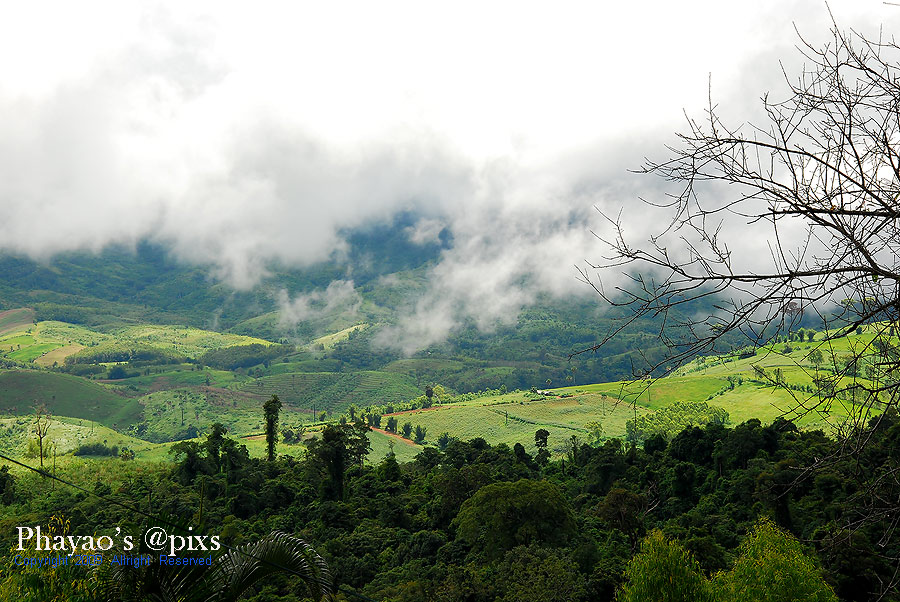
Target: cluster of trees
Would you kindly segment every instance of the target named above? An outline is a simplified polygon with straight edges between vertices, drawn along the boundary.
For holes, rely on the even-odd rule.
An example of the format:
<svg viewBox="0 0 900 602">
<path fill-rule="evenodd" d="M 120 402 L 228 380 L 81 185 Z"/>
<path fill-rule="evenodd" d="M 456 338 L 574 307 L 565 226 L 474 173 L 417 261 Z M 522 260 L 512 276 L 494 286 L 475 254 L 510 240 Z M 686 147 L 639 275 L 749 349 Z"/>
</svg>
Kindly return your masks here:
<svg viewBox="0 0 900 602">
<path fill-rule="evenodd" d="M 396 416 L 389 416 L 386 422 L 385 430 L 392 433 L 400 434 L 407 439 L 412 439 L 418 443 L 424 442 L 427 434 L 427 427 L 419 425 L 413 426 L 411 422 L 407 421 L 400 425 Z M 380 426 L 378 423 L 370 426 Z"/>
<path fill-rule="evenodd" d="M 246 368 L 262 364 L 268 367 L 270 362 L 289 354 L 295 351 L 295 347 L 291 345 L 278 344 L 274 345 L 264 345 L 257 343 L 246 345 L 239 345 L 208 351 L 198 358 L 198 362 L 203 365 L 224 370 L 235 370 L 239 368 Z"/>
<path fill-rule="evenodd" d="M 73 455 L 78 456 L 110 456 L 115 457 L 119 456 L 119 449 L 117 445 L 109 446 L 103 443 L 93 443 L 89 444 L 81 444 L 73 451 Z"/>
<path fill-rule="evenodd" d="M 896 591 L 894 557 L 900 549 L 888 518 L 859 521 L 865 495 L 892 493 L 883 459 L 894 453 L 900 433 L 900 420 L 892 412 L 881 419 L 866 452 L 854 463 L 837 455 L 842 444 L 816 431 L 802 432 L 783 419 L 765 427 L 754 419 L 732 429 L 720 424 L 688 427 L 670 438 L 654 434 L 641 447 L 611 439 L 596 447 L 576 440 L 566 458 L 550 461 L 545 430 L 515 447 L 446 438 L 443 450 L 427 446 L 412 463 L 400 464 L 391 454 L 369 465 L 368 427 L 362 423 L 326 425 L 320 437 L 310 442 L 305 458 L 254 459 L 217 424 L 201 442 L 186 441 L 173 446 L 174 469 L 134 474 L 108 487 L 99 482 L 96 491 L 127 504 L 143 503 L 151 490 L 153 512 L 190 519 L 232 546 L 254 541 L 278 529 L 311 543 L 326 561 L 340 589 L 378 600 L 488 602 L 529 598 L 575 602 L 594 600 L 645 600 L 640 591 L 661 582 L 697 589 L 696 601 L 726 590 L 736 599 L 757 600 L 763 586 L 791 601 L 800 590 L 828 601 L 831 589 L 841 600 L 867 600 Z M 49 506 L 71 518 L 73 532 L 97 532 L 135 517 L 114 505 L 62 487 L 51 490 L 37 477 L 22 484 L 0 471 L 0 524 Z M 282 574 L 255 588 L 267 600 L 292 600 L 298 581 Z M 817 457 L 836 459 L 815 471 L 799 470 Z M 796 576 L 807 590 L 795 589 L 778 581 L 779 575 Z M 11 529 L 0 531 L 0 538 L 10 538 Z"/>
<path fill-rule="evenodd" d="M 626 440 L 641 443 L 654 436 L 660 436 L 670 439 L 686 427 L 693 425 L 702 425 L 710 423 L 725 425 L 729 420 L 729 413 L 723 408 L 703 402 L 682 402 L 678 401 L 649 414 L 639 416 L 626 422 Z"/>
<path fill-rule="evenodd" d="M 626 582 L 618 598 L 622 602 L 642 602 L 652 600 L 687 602 L 713 602 L 733 600 L 763 601 L 776 600 L 814 602 L 838 602 L 834 592 L 824 579 L 815 558 L 806 552 L 797 540 L 764 517 L 754 527 L 741 544 L 732 569 L 728 571 L 720 571 L 709 579 L 704 576 L 697 562 L 688 551 L 676 541 L 669 540 L 660 530 L 653 530 L 641 544 L 641 551 L 626 567 Z"/>
<path fill-rule="evenodd" d="M 148 346 L 133 346 L 126 347 L 88 347 L 72 355 L 67 356 L 65 360 L 65 366 L 70 367 L 81 364 L 96 364 L 118 362 L 129 362 L 135 365 L 156 364 L 174 364 L 187 361 L 186 357 L 180 354 L 176 354 Z"/>
</svg>

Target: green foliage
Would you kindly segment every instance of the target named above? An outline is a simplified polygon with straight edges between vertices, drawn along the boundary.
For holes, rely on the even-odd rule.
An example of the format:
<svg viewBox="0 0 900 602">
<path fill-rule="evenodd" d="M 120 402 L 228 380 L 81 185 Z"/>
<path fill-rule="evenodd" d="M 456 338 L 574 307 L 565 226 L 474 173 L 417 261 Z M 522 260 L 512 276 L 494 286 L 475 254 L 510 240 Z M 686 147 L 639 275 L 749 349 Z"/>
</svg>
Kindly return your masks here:
<svg viewBox="0 0 900 602">
<path fill-rule="evenodd" d="M 587 601 L 612 600 L 616 590 L 635 599 L 664 600 L 662 588 L 641 599 L 638 584 L 652 591 L 667 565 L 671 569 L 663 587 L 691 582 L 699 567 L 706 573 L 725 571 L 714 585 L 760 583 L 773 590 L 771 567 L 788 576 L 798 573 L 797 562 L 784 562 L 783 542 L 743 538 L 761 512 L 783 517 L 824 540 L 821 559 L 842 600 L 862 602 L 893 574 L 894 565 L 875 545 L 887 524 L 860 527 L 850 538 L 838 525 L 858 514 L 853 480 L 863 474 L 890 474 L 898 432 L 896 414 L 888 413 L 872 435 L 873 454 L 856 463 L 838 460 L 813 480 L 795 485 L 798 462 L 805 458 L 837 453 L 841 445 L 818 433 L 799 430 L 783 419 L 767 427 L 752 419 L 731 430 L 720 425 L 687 428 L 651 453 L 609 439 L 598 449 L 582 443 L 566 461 L 534 463 L 527 452 L 534 429 L 516 446 L 450 439 L 443 451 L 395 441 L 398 452 L 419 453 L 413 462 L 401 464 L 401 455 L 385 457 L 391 437 L 369 431 L 364 424 L 324 427 L 305 455 L 268 460 L 251 456 L 226 433 L 223 425 L 212 424 L 203 441 L 184 441 L 172 446 L 173 465 L 60 457 L 59 475 L 132 506 L 168 510 L 195 523 L 195 532 L 219 534 L 229 546 L 245 545 L 278 528 L 301 534 L 326 558 L 342 588 L 376 600 L 503 602 L 526 599 Z M 128 525 L 134 513 L 26 473 L 15 475 L 13 506 L 0 505 L 0 520 L 15 525 L 23 517 L 58 509 L 79 517 L 78 534 L 109 531 L 109 525 Z M 272 574 L 245 593 L 248 600 L 289 599 L 305 596 L 302 583 Z M 644 530 L 660 529 L 669 535 L 655 555 L 637 554 L 624 585 L 625 568 L 636 550 L 650 551 L 655 534 L 639 545 Z M 375 466 L 364 464 L 370 438 L 382 440 Z M 14 529 L 0 529 L 0 546 L 12 546 Z M 742 591 L 723 600 L 755 599 Z M 96 591 L 96 583 L 86 582 L 85 591 Z M 10 582 L 22 590 L 23 582 L 13 577 Z M 743 552 L 754 548 L 765 557 Z"/>
<path fill-rule="evenodd" d="M 585 424 L 585 428 L 588 432 L 589 442 L 592 446 L 598 446 L 602 443 L 603 433 L 603 429 L 602 424 L 598 421 L 590 421 Z"/>
<path fill-rule="evenodd" d="M 698 563 L 681 545 L 666 538 L 660 530 L 653 530 L 641 544 L 640 553 L 629 562 L 625 571 L 626 583 L 616 598 L 618 602 L 712 602 L 713 598 L 708 584 L 702 574 Z"/>
<path fill-rule="evenodd" d="M 762 518 L 740 545 L 740 554 L 730 572 L 717 574 L 713 583 L 719 599 L 723 601 L 740 600 L 748 602 L 837 602 L 837 597 L 822 577 L 822 573 L 814 559 L 806 554 L 797 540 L 773 524 L 770 520 Z"/>
<path fill-rule="evenodd" d="M 438 448 L 442 451 L 445 449 L 452 439 L 448 432 L 445 431 L 438 436 L 437 443 Z"/>
<path fill-rule="evenodd" d="M 311 468 L 315 471 L 320 483 L 319 488 L 321 497 L 326 500 L 339 501 L 344 499 L 346 473 L 350 467 L 362 465 L 371 448 L 368 437 L 369 427 L 359 421 L 351 425 L 325 425 L 321 438 L 315 440 L 310 444 L 308 456 L 312 464 Z"/>
<path fill-rule="evenodd" d="M 464 502 L 454 522 L 458 537 L 481 550 L 490 557 L 496 557 L 516 546 L 534 544 L 553 547 L 564 545 L 575 531 L 574 517 L 568 503 L 559 488 L 548 482 L 523 479 L 515 482 L 495 483 L 481 488 L 469 499 Z"/>
<path fill-rule="evenodd" d="M 689 425 L 726 424 L 730 418 L 727 411 L 720 407 L 703 402 L 676 402 L 671 405 L 660 409 L 651 414 L 640 416 L 635 420 L 631 420 L 626 423 L 626 438 L 630 441 L 641 443 L 651 436 L 662 435 L 669 439 Z"/>
<path fill-rule="evenodd" d="M 824 362 L 824 358 L 822 352 L 817 348 L 811 351 L 808 356 L 808 360 L 813 364 L 818 367 Z"/>
<path fill-rule="evenodd" d="M 254 366 L 260 364 L 271 362 L 294 351 L 294 347 L 290 345 L 265 345 L 257 343 L 233 346 L 220 349 L 209 350 L 197 359 L 201 364 L 225 370 L 232 370 Z"/>
<path fill-rule="evenodd" d="M 572 602 L 582 599 L 586 592 L 586 584 L 577 564 L 562 551 L 535 546 L 519 546 L 507 552 L 497 571 L 501 586 L 505 591 L 503 596 L 497 598 L 497 602 L 517 602 L 525 600 L 532 600 L 544 602 Z"/>
<path fill-rule="evenodd" d="M 107 378 L 111 380 L 118 380 L 126 378 L 137 375 L 138 374 L 134 374 L 128 373 L 125 367 L 119 364 L 111 367 L 109 370 Z"/>
<path fill-rule="evenodd" d="M 136 567 L 126 564 L 102 563 L 93 570 L 94 584 L 99 600 L 104 602 L 137 601 L 146 599 L 234 602 L 241 598 L 256 582 L 273 578 L 281 572 L 287 572 L 301 579 L 308 594 L 315 599 L 330 599 L 334 588 L 328 565 L 310 545 L 295 536 L 276 531 L 254 542 L 217 554 L 210 566 L 160 566 L 157 554 L 151 554 L 150 564 Z M 152 551 L 141 541 L 138 553 L 146 555 Z M 152 594 L 147 599 L 143 596 L 144 591 Z"/>
<path fill-rule="evenodd" d="M 115 457 L 119 455 L 119 450 L 118 446 L 108 446 L 102 443 L 81 444 L 73 451 L 73 455 L 78 456 L 110 456 Z"/>
<path fill-rule="evenodd" d="M 24 551 L 15 553 L 34 559 L 33 564 L 18 567 L 10 560 L 0 573 L 0 601 L 31 602 L 63 601 L 70 602 L 96 602 L 95 592 L 96 586 L 85 566 L 76 566 L 72 560 L 66 563 L 48 566 L 50 562 L 58 562 L 59 552 L 36 550 L 34 542 L 28 542 Z M 71 521 L 61 516 L 53 515 L 43 529 L 51 537 L 68 535 L 71 531 Z M 39 566 L 40 561 L 47 564 Z"/>
<path fill-rule="evenodd" d="M 111 342 L 91 348 L 86 348 L 65 358 L 65 366 L 74 366 L 86 364 L 95 364 L 115 362 L 140 362 L 162 364 L 180 363 L 187 359 L 183 355 L 145 345 L 131 344 L 123 344 L 117 341 Z"/>
<path fill-rule="evenodd" d="M 282 403 L 277 395 L 272 395 L 272 397 L 263 404 L 267 453 L 268 461 L 274 461 L 275 457 L 275 451 L 277 442 L 278 430 L 279 413 L 282 407 Z"/>
<path fill-rule="evenodd" d="M 0 504 L 7 505 L 12 504 L 15 498 L 15 478 L 9 471 L 9 465 L 3 465 L 0 469 Z"/>
</svg>

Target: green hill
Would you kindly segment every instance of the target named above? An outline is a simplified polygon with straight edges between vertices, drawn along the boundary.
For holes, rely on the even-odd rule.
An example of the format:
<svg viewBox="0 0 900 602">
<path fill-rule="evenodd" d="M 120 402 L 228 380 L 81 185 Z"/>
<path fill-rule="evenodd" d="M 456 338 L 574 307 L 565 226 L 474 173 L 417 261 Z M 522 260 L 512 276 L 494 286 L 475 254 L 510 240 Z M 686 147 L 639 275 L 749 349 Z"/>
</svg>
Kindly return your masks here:
<svg viewBox="0 0 900 602">
<path fill-rule="evenodd" d="M 240 386 L 241 391 L 266 396 L 277 394 L 283 402 L 298 408 L 329 412 L 333 414 L 341 414 L 351 403 L 360 406 L 394 404 L 408 401 L 423 393 L 408 376 L 393 373 L 376 371 L 359 371 L 347 373 L 322 372 L 314 373 L 288 373 L 262 377 L 245 383 Z"/>
<path fill-rule="evenodd" d="M 33 413 L 35 406 L 43 402 L 53 415 L 93 420 L 108 426 L 118 425 L 122 426 L 141 421 L 141 407 L 136 398 L 128 398 L 117 394 L 100 385 L 74 376 L 49 372 L 24 370 L 0 370 L 0 412 L 21 416 Z"/>
<path fill-rule="evenodd" d="M 5 335 L 9 333 L 18 331 L 31 324 L 34 318 L 34 311 L 27 308 L 21 308 L 1 311 L 0 312 L 0 335 Z"/>
</svg>

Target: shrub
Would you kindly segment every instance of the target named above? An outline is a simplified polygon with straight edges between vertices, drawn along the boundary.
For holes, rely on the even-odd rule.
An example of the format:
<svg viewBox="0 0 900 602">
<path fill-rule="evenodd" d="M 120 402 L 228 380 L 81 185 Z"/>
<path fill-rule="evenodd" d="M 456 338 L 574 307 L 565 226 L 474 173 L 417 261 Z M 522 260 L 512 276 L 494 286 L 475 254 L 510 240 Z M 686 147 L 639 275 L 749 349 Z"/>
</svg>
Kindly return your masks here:
<svg viewBox="0 0 900 602">
<path fill-rule="evenodd" d="M 83 444 L 74 450 L 73 455 L 78 456 L 112 456 L 114 457 L 119 455 L 119 448 L 116 446 L 108 446 L 102 443 L 94 443 L 90 444 Z"/>
</svg>

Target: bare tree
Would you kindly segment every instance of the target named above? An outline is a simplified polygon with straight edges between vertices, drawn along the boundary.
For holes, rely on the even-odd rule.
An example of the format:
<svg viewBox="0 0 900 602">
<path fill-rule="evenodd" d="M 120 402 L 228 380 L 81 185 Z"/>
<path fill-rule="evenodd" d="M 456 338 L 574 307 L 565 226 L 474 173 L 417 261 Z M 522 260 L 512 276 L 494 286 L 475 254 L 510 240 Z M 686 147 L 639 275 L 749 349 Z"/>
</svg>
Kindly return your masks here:
<svg viewBox="0 0 900 602">
<path fill-rule="evenodd" d="M 37 440 L 41 468 L 43 468 L 43 460 L 45 453 L 44 444 L 49 432 L 49 428 L 52 420 L 52 416 L 44 404 L 39 404 L 35 410 L 35 419 L 33 427 L 33 431 Z"/>
<path fill-rule="evenodd" d="M 699 354 L 723 351 L 736 343 L 763 346 L 813 315 L 826 326 L 808 363 L 815 364 L 816 391 L 811 394 L 792 392 L 795 405 L 786 412 L 794 417 L 817 410 L 825 415 L 839 402 L 850 419 L 838 425 L 842 456 L 859 454 L 890 409 L 897 409 L 900 386 L 900 354 L 897 343 L 900 308 L 900 47 L 895 42 L 842 31 L 835 24 L 829 42 L 819 47 L 799 39 L 805 65 L 797 76 L 784 73 L 788 92 L 782 101 L 763 96 L 764 123 L 727 126 L 712 98 L 702 120 L 688 119 L 687 128 L 664 162 L 648 161 L 639 172 L 661 176 L 676 188 L 662 200 L 646 200 L 649 210 L 665 217 L 659 230 L 646 241 L 628 241 L 621 218 L 607 216 L 611 235 L 598 237 L 608 246 L 605 260 L 582 271 L 582 278 L 611 304 L 632 310 L 617 330 L 586 351 L 596 350 L 629 323 L 650 316 L 663 317 L 662 337 L 670 353 L 641 367 L 642 372 L 668 372 Z M 881 473 L 861 484 L 859 521 L 884 520 L 887 538 L 900 521 L 900 462 L 891 460 Z M 769 256 L 763 267 L 734 252 L 725 233 L 737 225 L 767 236 Z M 833 352 L 832 341 L 863 326 L 868 335 L 843 359 Z M 706 315 L 679 319 L 681 309 L 702 300 L 713 309 Z M 611 269 L 623 270 L 631 279 L 628 286 L 603 287 Z M 824 356 L 830 370 L 818 370 Z M 834 459 L 818 459 L 817 466 Z"/>
<path fill-rule="evenodd" d="M 896 332 L 900 305 L 900 48 L 893 42 L 873 41 L 855 32 L 843 33 L 835 26 L 832 41 L 820 49 L 804 42 L 799 46 L 807 64 L 797 78 L 786 77 L 790 92 L 786 100 L 775 102 L 762 97 L 767 123 L 731 128 L 723 123 L 712 101 L 702 121 L 688 119 L 688 129 L 667 161 L 647 163 L 640 171 L 661 176 L 679 188 L 663 202 L 646 201 L 650 206 L 671 217 L 658 234 L 638 246 L 627 240 L 621 218 L 609 218 L 613 235 L 603 239 L 611 253 L 604 262 L 582 271 L 582 276 L 611 304 L 632 309 L 628 322 L 655 314 L 668 318 L 662 334 L 671 352 L 663 361 L 652 362 L 643 369 L 671 368 L 701 353 L 720 351 L 726 338 L 740 332 L 746 342 L 758 345 L 787 330 L 810 312 L 819 316 L 829 329 L 820 340 L 822 344 L 862 325 L 877 330 L 883 343 Z M 737 219 L 757 229 L 767 224 L 771 262 L 766 269 L 747 269 L 733 253 L 722 230 Z M 856 384 L 872 400 L 895 402 L 900 381 L 892 377 L 900 367 L 898 357 L 885 354 L 877 364 L 878 378 Z M 676 308 L 706 297 L 715 310 L 708 316 L 675 322 Z M 607 292 L 602 285 L 606 269 L 623 266 L 634 284 Z"/>
</svg>

